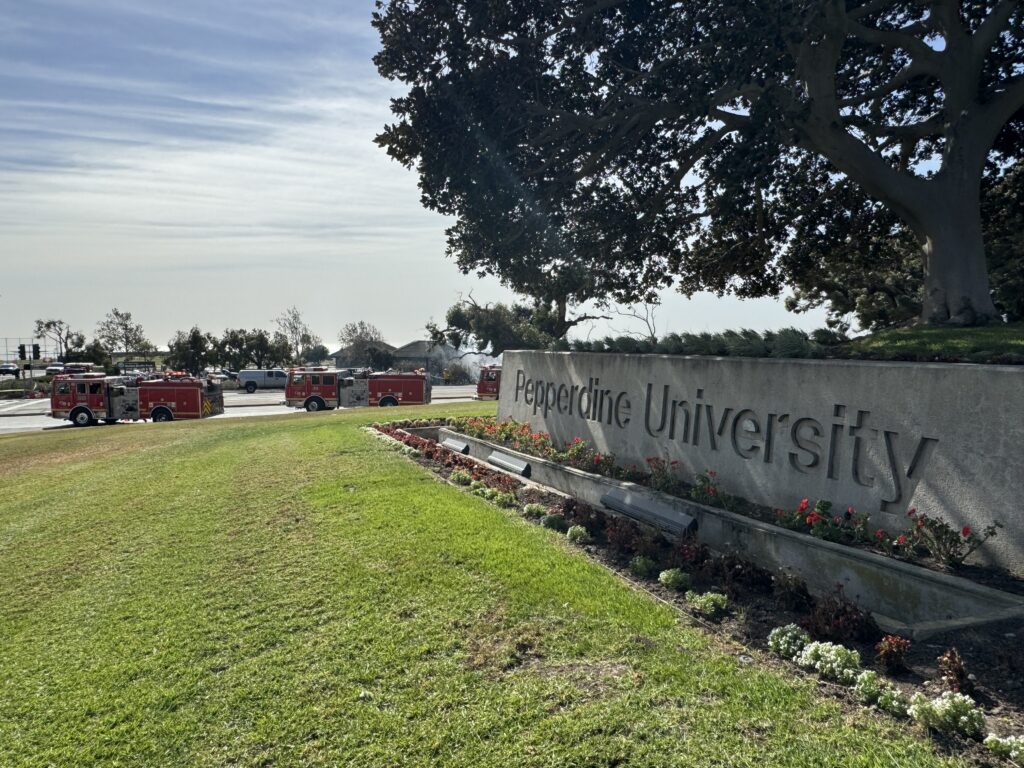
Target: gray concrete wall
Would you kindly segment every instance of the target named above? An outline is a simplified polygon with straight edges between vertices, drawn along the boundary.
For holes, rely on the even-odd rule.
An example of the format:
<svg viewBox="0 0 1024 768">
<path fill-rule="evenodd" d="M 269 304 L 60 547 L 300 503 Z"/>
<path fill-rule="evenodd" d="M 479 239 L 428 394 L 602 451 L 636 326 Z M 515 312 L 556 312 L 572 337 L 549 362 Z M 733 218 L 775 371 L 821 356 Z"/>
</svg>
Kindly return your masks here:
<svg viewBox="0 0 1024 768">
<path fill-rule="evenodd" d="M 1020 497 L 1024 482 L 1024 367 L 842 361 L 814 361 L 580 353 L 506 352 L 498 418 L 514 418 L 547 432 L 560 444 L 581 436 L 602 451 L 614 453 L 621 464 L 643 466 L 648 456 L 676 460 L 687 481 L 701 470 L 714 469 L 724 491 L 775 507 L 794 507 L 802 498 L 831 500 L 840 513 L 849 506 L 872 516 L 872 525 L 896 533 L 908 528 L 907 511 L 911 506 L 946 520 L 958 528 L 968 524 L 978 530 L 996 519 L 1006 526 L 984 549 L 986 559 L 1024 575 L 1024 537 Z"/>
</svg>

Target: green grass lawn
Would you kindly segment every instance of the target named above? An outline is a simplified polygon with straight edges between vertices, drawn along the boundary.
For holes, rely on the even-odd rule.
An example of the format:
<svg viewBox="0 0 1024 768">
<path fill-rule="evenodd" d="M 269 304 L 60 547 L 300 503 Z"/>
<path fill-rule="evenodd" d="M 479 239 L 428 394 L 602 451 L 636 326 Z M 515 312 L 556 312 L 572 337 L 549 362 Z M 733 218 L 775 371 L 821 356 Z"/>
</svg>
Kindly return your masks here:
<svg viewBox="0 0 1024 768">
<path fill-rule="evenodd" d="M 383 413 L 365 411 L 66 430 L 0 438 L 0 766 L 759 766 L 924 766 L 957 764 L 935 757 L 931 743 L 907 727 L 859 710 L 846 712 L 806 682 L 737 659 L 742 650 L 706 633 L 570 548 L 561 537 L 451 488 L 357 429 Z M 494 412 L 493 403 L 386 411 L 387 416 Z"/>
<path fill-rule="evenodd" d="M 845 348 L 852 353 L 885 359 L 922 360 L 960 360 L 966 362 L 1024 362 L 1024 322 L 968 328 L 929 326 L 884 330 L 850 342 Z"/>
</svg>

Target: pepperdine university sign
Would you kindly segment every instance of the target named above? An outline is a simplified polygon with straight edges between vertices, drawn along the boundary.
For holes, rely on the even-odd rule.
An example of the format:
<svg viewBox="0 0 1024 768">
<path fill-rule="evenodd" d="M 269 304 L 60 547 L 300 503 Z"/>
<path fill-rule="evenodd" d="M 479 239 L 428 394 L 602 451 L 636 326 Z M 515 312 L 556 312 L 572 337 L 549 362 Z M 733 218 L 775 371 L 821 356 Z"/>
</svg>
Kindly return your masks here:
<svg viewBox="0 0 1024 768">
<path fill-rule="evenodd" d="M 685 480 L 706 469 L 716 470 L 723 491 L 774 507 L 792 507 L 803 498 L 831 500 L 839 511 L 851 506 L 894 535 L 907 528 L 907 510 L 913 506 L 956 525 L 982 527 L 997 519 L 1006 526 L 985 548 L 992 560 L 1017 572 L 1024 572 L 1024 532 L 1019 524 L 1024 471 L 1024 367 L 692 357 L 585 353 L 505 352 L 498 417 L 526 421 L 561 444 L 581 436 L 603 452 L 613 453 L 620 464 L 644 466 L 649 456 L 678 461 Z"/>
</svg>

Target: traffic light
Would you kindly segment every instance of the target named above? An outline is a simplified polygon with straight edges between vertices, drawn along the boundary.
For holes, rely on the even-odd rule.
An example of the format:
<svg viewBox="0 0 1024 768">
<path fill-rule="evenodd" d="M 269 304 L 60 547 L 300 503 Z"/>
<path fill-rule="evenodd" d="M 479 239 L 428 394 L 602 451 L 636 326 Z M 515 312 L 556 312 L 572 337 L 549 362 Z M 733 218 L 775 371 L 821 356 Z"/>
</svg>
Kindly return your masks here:
<svg viewBox="0 0 1024 768">
<path fill-rule="evenodd" d="M 18 359 L 23 360 L 27 359 L 26 350 L 26 344 L 19 344 L 18 349 Z"/>
<path fill-rule="evenodd" d="M 32 360 L 40 360 L 40 345 L 37 343 L 32 343 Z"/>
</svg>

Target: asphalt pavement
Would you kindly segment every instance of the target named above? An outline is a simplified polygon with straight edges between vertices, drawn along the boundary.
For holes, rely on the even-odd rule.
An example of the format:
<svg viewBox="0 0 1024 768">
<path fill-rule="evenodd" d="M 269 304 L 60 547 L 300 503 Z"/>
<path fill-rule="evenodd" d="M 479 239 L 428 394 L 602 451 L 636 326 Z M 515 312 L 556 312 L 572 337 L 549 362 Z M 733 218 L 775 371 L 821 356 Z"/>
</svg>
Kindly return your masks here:
<svg viewBox="0 0 1024 768">
<path fill-rule="evenodd" d="M 68 428 L 72 428 L 71 422 L 55 420 L 47 415 L 50 409 L 49 400 L 45 399 L 0 400 L 0 435 L 13 433 Z M 284 390 L 270 390 L 258 391 L 252 394 L 236 390 L 225 390 L 225 413 L 211 418 L 225 418 L 303 413 L 303 411 L 283 405 Z M 432 392 L 432 402 L 455 402 L 471 400 L 475 392 L 475 385 L 463 386 L 434 386 Z"/>
</svg>

